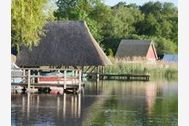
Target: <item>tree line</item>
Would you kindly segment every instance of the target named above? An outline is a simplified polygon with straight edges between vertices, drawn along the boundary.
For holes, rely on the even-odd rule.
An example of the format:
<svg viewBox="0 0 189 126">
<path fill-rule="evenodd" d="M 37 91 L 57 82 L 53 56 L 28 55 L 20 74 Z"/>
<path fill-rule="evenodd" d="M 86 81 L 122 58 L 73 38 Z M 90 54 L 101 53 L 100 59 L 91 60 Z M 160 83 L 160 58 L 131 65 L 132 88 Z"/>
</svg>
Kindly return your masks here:
<svg viewBox="0 0 189 126">
<path fill-rule="evenodd" d="M 64 21 L 69 20 L 85 20 L 92 34 L 97 41 L 104 50 L 106 54 L 111 56 L 115 55 L 116 51 L 121 39 L 137 39 L 144 40 L 142 39 L 154 40 L 156 48 L 159 55 L 167 53 L 177 53 L 178 47 L 178 10 L 176 6 L 172 3 L 164 2 L 165 3 L 157 2 L 147 2 L 141 6 L 134 4 L 128 4 L 124 2 L 120 2 L 113 6 L 104 5 L 106 4 L 101 0 L 57 0 L 55 3 L 58 8 L 50 13 L 50 14 L 37 12 L 37 16 L 36 17 L 41 15 L 46 17 L 40 20 L 30 22 L 31 24 L 36 26 L 32 29 L 39 30 L 41 34 L 41 28 L 44 24 L 41 25 L 40 22 L 49 21 L 53 16 L 53 20 L 60 20 Z M 19 28 L 19 30 L 14 28 L 17 25 L 14 25 L 15 21 L 13 23 L 13 19 L 17 20 L 18 19 L 13 18 L 12 20 L 13 28 L 11 33 L 12 37 L 12 43 L 14 44 L 20 42 L 20 39 L 25 37 L 19 37 L 19 35 L 23 34 Z M 34 45 L 38 41 L 24 39 L 23 44 L 29 46 Z M 48 0 L 43 0 L 43 5 L 47 5 Z M 37 33 L 38 36 L 34 35 L 34 37 L 39 38 L 35 40 L 38 40 L 40 38 L 40 34 Z M 16 7 L 12 6 L 14 12 Z M 13 11 L 11 16 L 15 15 Z M 32 3 L 31 1 L 27 3 Z M 40 11 L 42 12 L 42 7 Z M 20 19 L 17 23 L 21 21 Z"/>
</svg>

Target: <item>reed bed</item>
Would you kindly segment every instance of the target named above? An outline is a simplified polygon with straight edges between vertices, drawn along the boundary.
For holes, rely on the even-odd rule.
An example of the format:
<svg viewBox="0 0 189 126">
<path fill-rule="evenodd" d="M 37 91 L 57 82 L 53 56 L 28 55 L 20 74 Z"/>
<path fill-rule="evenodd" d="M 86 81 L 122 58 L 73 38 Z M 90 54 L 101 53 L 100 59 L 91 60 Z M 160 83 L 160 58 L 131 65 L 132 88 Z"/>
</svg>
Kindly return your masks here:
<svg viewBox="0 0 189 126">
<path fill-rule="evenodd" d="M 142 60 L 134 61 L 127 59 L 118 59 L 110 57 L 110 61 L 111 60 L 113 64 L 109 66 L 105 66 L 104 72 L 110 74 L 150 74 L 152 78 L 160 77 L 173 78 L 178 78 L 178 65 L 174 63 L 167 63 L 160 61 L 148 61 Z"/>
</svg>

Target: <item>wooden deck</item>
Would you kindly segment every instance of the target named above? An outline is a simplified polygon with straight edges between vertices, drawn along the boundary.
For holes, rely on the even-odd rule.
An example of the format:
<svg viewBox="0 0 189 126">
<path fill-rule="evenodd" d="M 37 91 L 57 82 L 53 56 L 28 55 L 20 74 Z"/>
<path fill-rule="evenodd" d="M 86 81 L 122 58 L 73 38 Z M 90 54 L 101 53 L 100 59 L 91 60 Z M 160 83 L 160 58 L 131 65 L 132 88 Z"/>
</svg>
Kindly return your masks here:
<svg viewBox="0 0 189 126">
<path fill-rule="evenodd" d="M 30 87 L 43 87 L 41 88 L 46 87 L 63 87 L 64 89 L 64 84 L 54 84 L 50 83 L 52 84 L 48 83 L 32 83 L 31 82 Z M 66 84 L 66 87 L 69 88 L 78 88 L 79 84 L 78 86 L 78 83 L 75 83 L 71 84 Z M 26 87 L 29 85 L 26 83 L 18 83 L 20 84 L 16 83 L 11 83 L 12 86 L 21 86 Z M 82 83 L 81 86 L 84 86 L 84 83 Z"/>
<path fill-rule="evenodd" d="M 74 74 L 72 77 L 67 77 L 67 71 L 70 71 L 70 69 L 62 69 L 60 70 L 64 71 L 62 76 L 59 75 L 43 76 L 39 74 L 39 70 L 40 71 L 43 69 L 29 68 L 25 68 L 21 70 L 23 70 L 23 74 L 18 76 L 19 75 L 15 75 L 11 76 L 12 79 L 17 78 L 22 78 L 24 81 L 21 83 L 16 83 L 12 82 L 11 85 L 14 86 L 20 86 L 25 88 L 29 91 L 34 88 L 36 89 L 43 88 L 48 88 L 57 87 L 61 89 L 61 87 L 64 91 L 68 90 L 71 90 L 79 92 L 84 84 L 82 83 L 81 78 L 82 71 L 80 70 L 72 70 Z M 37 75 L 33 74 L 31 74 L 31 71 L 35 71 L 34 70 L 38 72 L 38 74 Z M 55 70 L 59 70 L 61 69 L 57 69 Z M 51 69 L 54 70 L 56 69 Z"/>
<path fill-rule="evenodd" d="M 117 80 L 132 81 L 149 81 L 150 77 L 150 75 L 146 74 L 147 75 L 132 74 L 100 74 L 98 75 L 100 80 Z M 88 74 L 89 78 L 96 78 L 96 75 L 94 74 Z"/>
<path fill-rule="evenodd" d="M 120 80 L 135 81 L 149 81 L 150 75 L 141 75 L 127 74 L 102 74 L 104 75 L 100 75 L 100 79 L 107 80 Z"/>
</svg>

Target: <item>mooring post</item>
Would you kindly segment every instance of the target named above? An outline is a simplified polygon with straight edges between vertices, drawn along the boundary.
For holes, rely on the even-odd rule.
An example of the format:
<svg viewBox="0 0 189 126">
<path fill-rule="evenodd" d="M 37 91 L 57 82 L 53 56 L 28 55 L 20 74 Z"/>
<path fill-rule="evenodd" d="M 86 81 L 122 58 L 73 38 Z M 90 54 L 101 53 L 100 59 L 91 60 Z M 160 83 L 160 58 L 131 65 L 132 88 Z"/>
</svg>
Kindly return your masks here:
<svg viewBox="0 0 189 126">
<path fill-rule="evenodd" d="M 68 71 L 64 70 L 64 91 L 66 88 L 66 75 L 67 77 L 66 72 Z"/>
<path fill-rule="evenodd" d="M 75 71 L 75 75 L 77 78 L 78 74 L 78 70 Z"/>
<path fill-rule="evenodd" d="M 23 69 L 23 76 L 25 76 L 25 69 Z"/>
<path fill-rule="evenodd" d="M 82 74 L 81 76 L 82 72 L 83 71 L 79 70 L 79 90 L 78 88 L 79 92 L 81 90 L 81 86 L 82 80 L 81 82 L 82 78 L 81 80 L 82 76 Z"/>
<path fill-rule="evenodd" d="M 23 76 L 22 80 L 23 78 L 26 82 L 26 75 L 25 77 L 26 73 L 25 75 L 25 69 L 23 69 Z"/>
<path fill-rule="evenodd" d="M 31 80 L 30 75 L 30 68 L 28 71 L 28 92 L 30 92 L 30 81 L 31 83 L 30 78 Z"/>
<path fill-rule="evenodd" d="M 97 66 L 97 70 L 96 77 L 96 81 L 99 82 L 99 66 Z"/>
<path fill-rule="evenodd" d="M 72 74 L 72 76 L 75 76 L 75 71 L 73 69 Z"/>
<path fill-rule="evenodd" d="M 104 66 L 102 66 L 102 74 L 101 72 L 102 76 L 102 80 L 104 80 Z"/>
<path fill-rule="evenodd" d="M 40 74 L 39 69 L 37 73 L 38 73 L 37 80 L 37 84 L 39 82 L 39 78 Z"/>
</svg>

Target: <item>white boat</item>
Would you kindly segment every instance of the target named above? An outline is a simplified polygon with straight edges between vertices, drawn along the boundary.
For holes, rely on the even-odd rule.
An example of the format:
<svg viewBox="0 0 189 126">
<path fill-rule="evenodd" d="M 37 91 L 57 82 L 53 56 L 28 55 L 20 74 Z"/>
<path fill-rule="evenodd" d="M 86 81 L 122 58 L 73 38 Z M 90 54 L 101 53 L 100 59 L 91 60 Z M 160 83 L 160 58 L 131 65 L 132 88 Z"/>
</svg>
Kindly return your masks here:
<svg viewBox="0 0 189 126">
<path fill-rule="evenodd" d="M 26 92 L 33 93 L 37 93 L 38 91 L 38 89 L 36 88 L 32 88 L 28 89 L 27 87 Z"/>
<path fill-rule="evenodd" d="M 18 84 L 24 81 L 21 77 L 23 75 L 23 71 L 14 63 L 11 63 L 11 83 L 18 83 Z M 19 76 L 20 76 L 20 77 L 19 78 Z"/>
<path fill-rule="evenodd" d="M 11 92 L 14 93 L 22 93 L 23 91 L 23 87 L 18 85 L 19 86 L 11 86 Z"/>
</svg>

